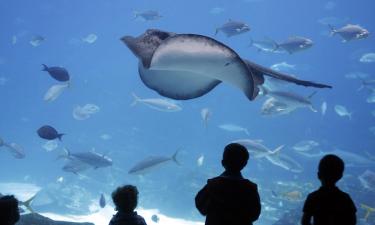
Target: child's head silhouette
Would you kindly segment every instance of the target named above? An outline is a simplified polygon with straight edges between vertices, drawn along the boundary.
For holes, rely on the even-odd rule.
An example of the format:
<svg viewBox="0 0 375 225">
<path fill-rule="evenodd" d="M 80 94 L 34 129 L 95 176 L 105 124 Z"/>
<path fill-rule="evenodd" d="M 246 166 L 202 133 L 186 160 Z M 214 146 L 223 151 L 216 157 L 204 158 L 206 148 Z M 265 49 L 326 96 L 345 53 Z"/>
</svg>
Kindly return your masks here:
<svg viewBox="0 0 375 225">
<path fill-rule="evenodd" d="M 339 180 L 342 178 L 344 170 L 344 165 L 345 167 L 343 160 L 337 156 L 332 154 L 328 154 L 323 157 L 320 161 L 318 171 L 318 177 L 321 181 L 323 185 L 333 185 Z"/>
<path fill-rule="evenodd" d="M 226 146 L 224 150 L 222 162 L 223 167 L 228 171 L 233 172 L 240 172 L 246 165 L 249 158 L 249 154 L 246 148 L 243 146 L 237 143 L 231 143 Z"/>
<path fill-rule="evenodd" d="M 131 212 L 136 208 L 138 201 L 138 191 L 136 187 L 137 186 L 129 185 L 124 185 L 126 186 L 118 187 L 112 194 L 112 198 L 114 203 L 116 207 L 116 210 L 122 212 Z"/>
</svg>

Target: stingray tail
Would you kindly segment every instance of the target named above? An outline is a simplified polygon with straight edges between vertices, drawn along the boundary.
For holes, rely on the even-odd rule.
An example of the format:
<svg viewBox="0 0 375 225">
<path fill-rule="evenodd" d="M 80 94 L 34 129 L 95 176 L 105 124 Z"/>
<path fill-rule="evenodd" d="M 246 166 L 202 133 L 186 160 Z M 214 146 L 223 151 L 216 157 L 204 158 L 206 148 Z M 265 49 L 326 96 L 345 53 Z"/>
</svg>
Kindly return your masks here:
<svg viewBox="0 0 375 225">
<path fill-rule="evenodd" d="M 66 135 L 63 133 L 61 133 L 57 135 L 57 137 L 61 142 L 62 140 L 62 136 Z"/>
<path fill-rule="evenodd" d="M 48 71 L 48 69 L 49 69 L 47 65 L 43 64 L 42 63 L 43 68 L 42 71 Z"/>
<path fill-rule="evenodd" d="M 332 25 L 328 24 L 328 26 L 330 30 L 330 36 L 334 36 L 337 32 L 337 31 Z"/>
</svg>

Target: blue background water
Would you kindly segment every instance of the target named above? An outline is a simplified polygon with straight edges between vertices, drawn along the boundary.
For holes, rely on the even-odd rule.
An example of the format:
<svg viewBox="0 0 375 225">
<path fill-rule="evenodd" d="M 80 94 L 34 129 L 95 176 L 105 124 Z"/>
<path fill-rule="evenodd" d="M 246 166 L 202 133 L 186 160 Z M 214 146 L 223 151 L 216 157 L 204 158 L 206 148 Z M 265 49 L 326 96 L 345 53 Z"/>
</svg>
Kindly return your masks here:
<svg viewBox="0 0 375 225">
<path fill-rule="evenodd" d="M 64 176 L 67 187 L 74 184 L 87 190 L 87 199 L 99 197 L 100 192 L 110 193 L 116 186 L 126 183 L 136 184 L 140 190 L 140 206 L 147 208 L 157 207 L 165 214 L 192 219 L 202 219 L 194 208 L 193 197 L 207 179 L 221 173 L 220 160 L 223 147 L 229 142 L 241 138 L 262 139 L 271 150 L 282 144 L 286 145 L 283 151 L 302 164 L 305 170 L 298 175 L 264 161 L 250 160 L 244 175 L 259 182 L 261 195 L 266 199 L 271 189 L 277 189 L 276 181 L 295 182 L 301 184 L 312 181 L 317 188 L 315 173 L 317 159 L 311 160 L 296 155 L 291 148 L 298 141 L 311 139 L 320 143 L 322 150 L 327 151 L 337 148 L 363 155 L 365 150 L 374 154 L 375 138 L 368 128 L 374 125 L 374 117 L 370 114 L 374 107 L 366 101 L 369 90 L 357 91 L 361 81 L 345 78 L 345 74 L 352 72 L 361 72 L 374 75 L 374 64 L 365 64 L 358 61 L 362 54 L 375 51 L 373 35 L 364 40 L 342 43 L 340 37 L 328 37 L 328 27 L 319 23 L 319 19 L 332 16 L 345 21 L 334 25 L 340 27 L 347 23 L 360 24 L 370 31 L 375 31 L 373 11 L 375 4 L 372 0 L 354 1 L 335 1 L 333 9 L 325 9 L 327 1 L 274 0 L 252 1 L 194 1 L 164 0 L 156 1 L 82 0 L 38 1 L 2 0 L 0 4 L 1 11 L 0 18 L 2 30 L 0 37 L 0 77 L 5 77 L 8 81 L 0 87 L 0 135 L 3 139 L 18 143 L 25 148 L 26 157 L 18 161 L 5 151 L 0 151 L 0 182 L 31 182 L 43 187 L 55 182 L 58 177 Z M 153 110 L 143 105 L 129 107 L 133 100 L 131 93 L 147 98 L 159 96 L 145 86 L 138 76 L 136 58 L 119 39 L 125 35 L 137 36 L 151 27 L 179 33 L 196 33 L 213 37 L 231 47 L 243 57 L 267 67 L 284 61 L 297 66 L 296 74 L 299 78 L 331 84 L 334 88 L 330 90 L 318 90 L 312 101 L 317 109 L 324 100 L 329 104 L 326 116 L 304 109 L 297 110 L 289 115 L 271 118 L 260 116 L 260 108 L 265 99 L 260 98 L 251 103 L 239 90 L 223 84 L 201 98 L 180 102 L 184 110 L 174 113 L 165 113 Z M 60 170 L 65 161 L 55 161 L 63 145 L 74 151 L 87 151 L 94 147 L 97 152 L 104 153 L 114 159 L 114 167 L 87 171 L 87 180 Z M 248 46 L 251 38 L 258 40 L 268 36 L 280 42 L 293 35 L 307 36 L 315 42 L 311 49 L 291 55 L 261 53 Z M 56 101 L 49 103 L 43 102 L 43 95 L 49 87 L 57 82 L 41 71 L 41 64 L 61 66 L 67 68 L 72 77 L 72 85 Z M 178 157 L 183 165 L 178 167 L 172 163 L 140 178 L 126 173 L 136 162 L 149 155 L 171 155 L 181 147 Z M 57 151 L 47 152 L 41 147 L 45 142 L 37 136 L 36 129 L 45 124 L 50 124 L 66 135 Z M 251 32 L 229 38 L 222 33 L 214 36 L 215 29 L 231 18 L 249 23 Z M 100 107 L 100 112 L 83 121 L 77 121 L 72 116 L 73 106 L 94 103 Z M 139 21 L 133 19 L 133 11 L 142 11 L 150 9 L 159 11 L 163 17 L 156 21 Z M 250 137 L 242 133 L 232 133 L 221 130 L 217 126 L 224 123 L 239 124 L 249 129 Z M 354 113 L 351 120 L 338 116 L 333 109 L 334 104 L 342 104 Z M 200 109 L 209 107 L 213 114 L 206 130 L 200 116 Z M 41 35 L 47 39 L 38 48 L 28 44 L 33 35 Z M 94 44 L 83 43 L 79 39 L 93 32 L 99 37 Z M 312 88 L 296 87 L 292 85 L 290 89 L 307 96 L 312 92 Z M 347 169 L 347 173 L 356 176 L 364 172 L 367 168 Z M 205 157 L 204 166 L 198 167 L 195 161 L 202 153 Z M 214 7 L 221 7 L 225 11 L 217 15 L 209 12 Z M 113 136 L 110 140 L 101 140 L 102 133 Z M 17 43 L 12 46 L 11 37 L 17 35 Z M 374 198 L 374 192 L 369 192 L 370 198 Z"/>
</svg>

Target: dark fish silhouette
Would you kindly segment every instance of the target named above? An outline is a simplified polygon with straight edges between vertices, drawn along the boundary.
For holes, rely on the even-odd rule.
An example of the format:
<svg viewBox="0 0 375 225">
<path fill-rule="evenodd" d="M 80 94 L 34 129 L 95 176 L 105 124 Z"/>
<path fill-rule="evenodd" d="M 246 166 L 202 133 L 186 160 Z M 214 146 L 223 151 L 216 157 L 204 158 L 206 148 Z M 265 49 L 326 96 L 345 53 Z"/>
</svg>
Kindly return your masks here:
<svg viewBox="0 0 375 225">
<path fill-rule="evenodd" d="M 40 137 L 47 140 L 53 140 L 57 138 L 61 141 L 62 136 L 66 134 L 60 133 L 58 133 L 56 129 L 51 126 L 47 125 L 40 127 L 37 131 L 37 132 L 39 136 Z"/>
<path fill-rule="evenodd" d="M 99 200 L 99 204 L 101 208 L 104 208 L 106 206 L 106 202 L 105 198 L 103 194 L 102 193 Z"/>
<path fill-rule="evenodd" d="M 158 215 L 154 214 L 153 214 L 151 218 L 152 221 L 156 223 L 158 223 L 160 219 L 159 219 Z"/>
<path fill-rule="evenodd" d="M 43 69 L 42 71 L 47 71 L 50 75 L 52 77 L 58 81 L 65 82 L 70 80 L 70 77 L 68 72 L 65 68 L 61 67 L 56 67 L 58 66 L 52 67 L 48 67 L 47 65 L 43 64 L 42 64 L 44 68 Z"/>
<path fill-rule="evenodd" d="M 264 84 L 264 76 L 268 76 L 300 85 L 322 88 L 331 88 L 331 86 L 297 79 L 254 63 L 248 60 L 242 58 L 231 48 L 216 40 L 206 36 L 194 34 L 178 34 L 155 29 L 150 29 L 138 37 L 126 36 L 121 39 L 139 60 L 138 69 L 141 79 L 146 86 L 156 91 L 163 96 L 179 100 L 184 100 L 196 98 L 205 95 L 222 82 L 229 84 L 239 89 L 246 95 L 249 100 L 254 100 L 259 91 L 258 85 Z"/>
</svg>

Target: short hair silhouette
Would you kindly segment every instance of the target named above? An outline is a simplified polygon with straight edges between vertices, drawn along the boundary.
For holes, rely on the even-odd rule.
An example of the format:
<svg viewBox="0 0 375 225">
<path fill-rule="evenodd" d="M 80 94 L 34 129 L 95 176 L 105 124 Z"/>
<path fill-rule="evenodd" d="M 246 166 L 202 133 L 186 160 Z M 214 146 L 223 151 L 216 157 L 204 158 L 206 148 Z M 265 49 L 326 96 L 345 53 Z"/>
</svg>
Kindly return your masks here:
<svg viewBox="0 0 375 225">
<path fill-rule="evenodd" d="M 138 191 L 136 186 L 130 185 L 124 185 L 126 186 L 118 187 L 112 194 L 112 198 L 115 205 L 117 211 L 126 212 L 133 212 L 136 207 L 138 203 Z"/>
<path fill-rule="evenodd" d="M 19 220 L 20 216 L 18 206 L 18 200 L 12 195 L 7 195 L 0 198 L 0 224 L 3 225 L 12 225 L 16 223 Z"/>
<path fill-rule="evenodd" d="M 236 143 L 231 143 L 226 146 L 224 150 L 223 155 L 222 164 L 225 169 L 229 171 L 239 172 L 240 171 L 247 165 L 247 162 L 249 158 L 249 154 L 247 150 L 243 145 Z"/>
<path fill-rule="evenodd" d="M 318 169 L 318 177 L 323 183 L 328 184 L 334 184 L 339 180 L 342 178 L 344 170 L 345 165 L 342 159 L 337 156 L 332 154 L 327 154 L 329 155 L 324 156 L 320 161 Z"/>
</svg>

